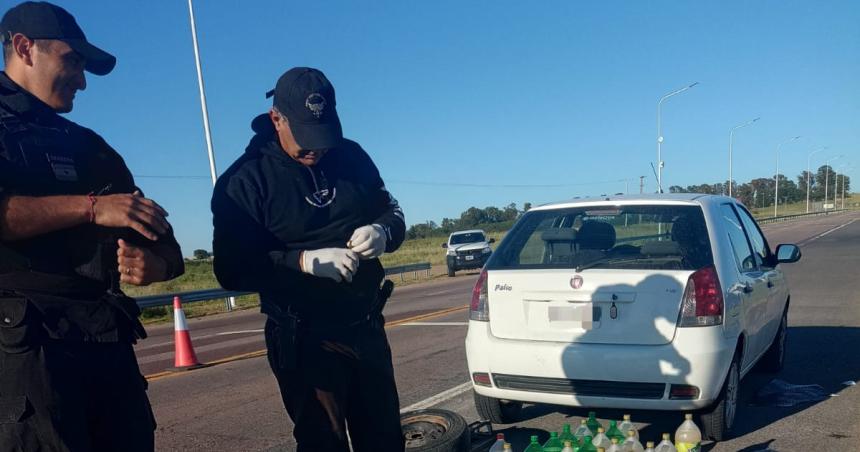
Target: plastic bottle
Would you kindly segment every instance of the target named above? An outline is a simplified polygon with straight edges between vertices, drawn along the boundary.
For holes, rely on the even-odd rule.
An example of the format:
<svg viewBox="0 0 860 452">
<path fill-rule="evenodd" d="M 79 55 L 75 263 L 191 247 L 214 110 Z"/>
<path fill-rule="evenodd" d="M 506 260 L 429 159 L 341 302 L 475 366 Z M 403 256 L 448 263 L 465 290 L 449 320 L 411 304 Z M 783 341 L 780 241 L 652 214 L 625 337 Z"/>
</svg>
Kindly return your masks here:
<svg viewBox="0 0 860 452">
<path fill-rule="evenodd" d="M 615 438 L 617 439 L 619 443 L 623 443 L 626 438 L 626 434 L 619 429 L 618 429 L 616 421 L 612 420 L 609 423 L 609 428 L 606 430 L 606 434 L 610 439 Z"/>
<path fill-rule="evenodd" d="M 610 447 L 605 451 L 609 452 L 621 452 L 621 448 L 620 446 L 617 438 L 611 438 L 611 443 Z"/>
<path fill-rule="evenodd" d="M 654 448 L 654 442 L 652 441 L 647 441 L 646 444 L 646 448 L 644 452 L 656 452 Z"/>
<path fill-rule="evenodd" d="M 627 432 L 628 438 L 621 444 L 621 448 L 623 452 L 645 452 L 643 447 L 636 437 L 637 433 L 636 429 L 632 429 Z"/>
<path fill-rule="evenodd" d="M 597 447 L 593 443 L 593 438 L 590 434 L 583 437 L 583 445 L 579 448 L 578 452 L 597 452 Z"/>
<path fill-rule="evenodd" d="M 592 436 L 596 436 L 598 432 L 597 433 L 598 428 L 601 428 L 602 426 L 596 418 L 596 412 L 588 412 L 588 419 L 586 420 L 586 424 L 591 431 Z"/>
<path fill-rule="evenodd" d="M 617 426 L 624 436 L 626 441 L 627 434 L 631 429 L 635 429 L 635 425 L 631 421 L 631 414 L 624 414 L 622 422 Z M 639 439 L 638 432 L 637 430 L 636 435 L 637 440 Z"/>
<path fill-rule="evenodd" d="M 538 436 L 533 434 L 530 438 L 530 443 L 528 447 L 523 451 L 526 452 L 543 452 L 543 448 L 541 446 L 538 441 Z"/>
<path fill-rule="evenodd" d="M 693 416 L 689 413 L 685 415 L 685 421 L 677 428 L 675 435 L 675 446 L 678 452 L 700 452 L 701 434 L 700 430 L 693 421 Z"/>
<path fill-rule="evenodd" d="M 550 438 L 544 443 L 543 448 L 543 452 L 561 452 L 562 448 L 563 448 L 563 444 L 560 439 L 557 432 L 550 432 Z"/>
<path fill-rule="evenodd" d="M 579 442 L 578 440 L 571 431 L 571 427 L 570 424 L 564 424 L 563 427 L 562 433 L 558 436 L 563 445 L 565 441 L 571 441 L 574 445 L 579 446 Z"/>
<path fill-rule="evenodd" d="M 583 438 L 586 436 L 593 436 L 594 434 L 587 425 L 587 421 L 584 419 L 582 419 L 580 425 L 574 433 L 574 435 L 582 445 Z"/>
<path fill-rule="evenodd" d="M 496 435 L 497 439 L 490 448 L 488 452 L 503 452 L 505 443 L 504 435 L 503 433 L 499 433 Z"/>
<path fill-rule="evenodd" d="M 574 448 L 573 446 L 574 442 L 570 440 L 566 440 L 565 442 L 564 440 L 564 448 L 563 446 L 562 452 L 578 452 Z"/>
<path fill-rule="evenodd" d="M 598 431 L 597 435 L 593 438 L 592 442 L 595 447 L 602 447 L 606 449 L 611 445 L 611 441 L 609 437 L 605 433 L 603 428 L 600 427 L 596 430 Z"/>
<path fill-rule="evenodd" d="M 678 452 L 674 445 L 671 441 L 670 433 L 662 433 L 662 441 L 656 446 L 655 452 Z"/>
</svg>

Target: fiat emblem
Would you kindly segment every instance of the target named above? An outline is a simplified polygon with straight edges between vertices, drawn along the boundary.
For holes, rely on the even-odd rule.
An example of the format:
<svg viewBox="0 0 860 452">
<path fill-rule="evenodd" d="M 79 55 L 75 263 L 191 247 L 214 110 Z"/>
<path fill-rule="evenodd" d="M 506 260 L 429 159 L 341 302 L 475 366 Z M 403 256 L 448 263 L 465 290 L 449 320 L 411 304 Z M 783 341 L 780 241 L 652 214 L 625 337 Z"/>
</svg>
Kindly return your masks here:
<svg viewBox="0 0 860 452">
<path fill-rule="evenodd" d="M 574 289 L 579 289 L 582 287 L 583 283 L 583 278 L 578 275 L 571 278 L 570 282 L 570 286 Z"/>
</svg>

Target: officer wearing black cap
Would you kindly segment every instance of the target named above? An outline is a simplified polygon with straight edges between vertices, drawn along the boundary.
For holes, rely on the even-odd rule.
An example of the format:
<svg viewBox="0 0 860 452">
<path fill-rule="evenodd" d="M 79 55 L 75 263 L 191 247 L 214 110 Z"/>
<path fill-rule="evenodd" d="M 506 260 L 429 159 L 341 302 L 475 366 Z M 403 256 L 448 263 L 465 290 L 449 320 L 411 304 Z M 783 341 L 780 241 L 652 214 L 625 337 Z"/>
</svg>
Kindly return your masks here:
<svg viewBox="0 0 860 452">
<path fill-rule="evenodd" d="M 7 10 L 0 23 L 5 70 L 0 75 L 0 451 L 153 451 L 155 422 L 131 344 L 147 335 L 138 319 L 139 310 L 135 302 L 120 291 L 120 282 L 141 285 L 172 278 L 184 272 L 183 260 L 164 211 L 157 203 L 142 196 L 122 158 L 97 134 L 58 115 L 72 110 L 76 92 L 86 88 L 85 70 L 98 75 L 108 74 L 117 62 L 113 56 L 89 43 L 76 21 L 67 11 L 48 2 L 26 2 Z"/>
<path fill-rule="evenodd" d="M 299 451 L 349 451 L 346 428 L 354 451 L 400 451 L 404 448 L 399 419 L 399 404 L 389 347 L 383 327 L 382 308 L 391 291 L 391 282 L 382 283 L 385 273 L 377 257 L 398 248 L 406 235 L 403 213 L 386 188 L 373 161 L 357 143 L 343 138 L 337 111 L 334 88 L 320 70 L 301 67 L 288 70 L 277 82 L 272 110 L 251 122 L 255 134 L 243 155 L 218 179 L 213 197 L 215 274 L 225 288 L 260 292 L 262 312 L 268 315 L 265 331 L 269 362 L 279 384 L 284 404 L 295 425 L 294 432 Z"/>
</svg>

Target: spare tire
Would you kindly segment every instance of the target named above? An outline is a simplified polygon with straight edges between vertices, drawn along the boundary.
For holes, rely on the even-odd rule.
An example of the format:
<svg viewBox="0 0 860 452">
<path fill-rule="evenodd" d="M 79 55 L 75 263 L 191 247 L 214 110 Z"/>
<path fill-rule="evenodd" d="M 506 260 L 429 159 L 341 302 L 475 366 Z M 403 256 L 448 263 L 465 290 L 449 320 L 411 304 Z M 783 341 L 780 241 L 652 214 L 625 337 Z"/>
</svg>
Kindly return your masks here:
<svg viewBox="0 0 860 452">
<path fill-rule="evenodd" d="M 424 409 L 401 414 L 401 428 L 405 443 L 405 451 L 410 452 L 468 452 L 471 447 L 471 440 L 467 425 L 462 416 L 450 411 L 438 409 Z"/>
</svg>

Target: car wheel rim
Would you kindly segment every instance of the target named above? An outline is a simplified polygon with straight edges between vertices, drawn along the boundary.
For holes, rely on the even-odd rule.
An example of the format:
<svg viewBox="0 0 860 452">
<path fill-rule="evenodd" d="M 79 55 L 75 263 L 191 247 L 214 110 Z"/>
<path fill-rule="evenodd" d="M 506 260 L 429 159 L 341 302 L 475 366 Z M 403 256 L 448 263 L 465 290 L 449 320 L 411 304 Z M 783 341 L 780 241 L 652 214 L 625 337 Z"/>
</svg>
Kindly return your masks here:
<svg viewBox="0 0 860 452">
<path fill-rule="evenodd" d="M 737 363 L 733 363 L 731 367 L 726 388 L 725 411 L 725 423 L 727 430 L 732 427 L 736 411 L 737 403 L 739 378 L 737 368 Z"/>
<path fill-rule="evenodd" d="M 440 416 L 424 415 L 412 417 L 402 422 L 402 431 L 405 442 L 407 448 L 415 448 L 424 446 L 437 441 L 441 438 L 450 427 L 447 421 Z"/>
</svg>

